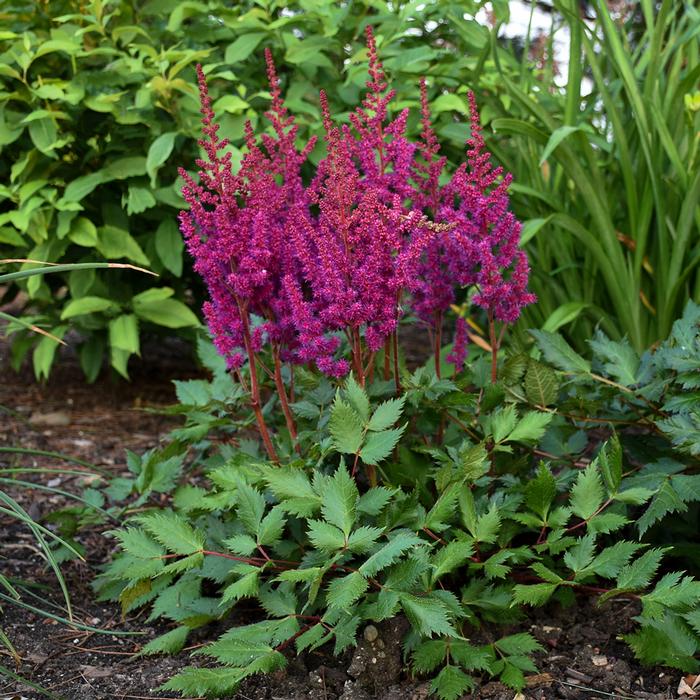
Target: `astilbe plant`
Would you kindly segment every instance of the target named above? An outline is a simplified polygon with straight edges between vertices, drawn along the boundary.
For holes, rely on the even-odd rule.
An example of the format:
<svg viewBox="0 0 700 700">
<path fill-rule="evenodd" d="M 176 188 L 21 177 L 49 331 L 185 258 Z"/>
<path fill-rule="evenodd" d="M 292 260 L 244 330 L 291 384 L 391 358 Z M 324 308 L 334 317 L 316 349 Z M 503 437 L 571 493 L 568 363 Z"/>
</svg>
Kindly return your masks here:
<svg viewBox="0 0 700 700">
<path fill-rule="evenodd" d="M 474 287 L 473 302 L 488 313 L 495 382 L 498 339 L 495 322 L 512 323 L 534 298 L 527 290 L 528 268 L 526 254 L 518 248 L 520 226 L 508 209 L 509 176 L 492 166 L 483 140 L 474 96 L 470 93 L 471 129 L 467 159 L 444 185 L 440 183 L 445 165 L 431 124 L 425 81 L 421 85 L 423 131 L 418 144 L 406 138 L 407 109 L 390 122 L 388 109 L 394 96 L 380 63 L 372 30 L 368 27 L 369 76 L 366 97 L 350 118 L 350 124 L 334 124 L 324 92 L 320 95 L 327 152 L 307 185 L 302 178 L 302 167 L 315 144 L 314 138 L 300 150 L 296 145 L 297 129 L 284 104 L 271 54 L 266 53 L 272 105 L 265 115 L 273 130 L 257 139 L 249 123 L 246 127 L 247 152 L 238 171 L 234 173 L 226 140 L 219 137 L 202 69 L 198 73 L 202 106 L 205 159 L 199 160 L 199 183 L 182 170 L 189 211 L 181 213 L 181 229 L 211 297 L 203 308 L 216 345 L 236 373 L 248 361 L 252 406 L 269 458 L 279 461 L 263 416 L 258 368 L 273 378 L 293 441 L 296 433 L 281 366 L 313 363 L 323 374 L 340 379 L 352 369 L 361 386 L 374 370 L 376 352 L 384 349 L 384 379 L 390 379 L 392 362 L 396 389 L 400 392 L 397 331 L 407 296 L 418 317 L 430 325 L 436 350 L 436 373 L 440 371 L 439 353 L 443 317 L 460 288 Z M 274 366 L 265 365 L 261 350 L 268 344 Z M 464 353 L 464 331 L 454 358 Z"/>
</svg>

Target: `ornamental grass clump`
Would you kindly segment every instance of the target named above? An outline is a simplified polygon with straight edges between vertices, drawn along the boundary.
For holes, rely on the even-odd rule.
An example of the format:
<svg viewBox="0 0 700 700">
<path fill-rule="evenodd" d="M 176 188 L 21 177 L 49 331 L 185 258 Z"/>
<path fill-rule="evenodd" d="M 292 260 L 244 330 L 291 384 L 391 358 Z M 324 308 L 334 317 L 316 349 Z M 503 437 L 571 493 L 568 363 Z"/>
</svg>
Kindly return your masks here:
<svg viewBox="0 0 700 700">
<path fill-rule="evenodd" d="M 258 368 L 273 377 L 293 440 L 297 437 L 281 365 L 313 365 L 328 377 L 343 378 L 351 369 L 361 386 L 374 373 L 377 354 L 382 352 L 384 380 L 393 377 L 400 392 L 397 327 L 408 307 L 429 327 L 435 352 L 435 370 L 439 376 L 442 318 L 463 288 L 473 289 L 472 302 L 487 313 L 493 357 L 492 380 L 496 380 L 496 358 L 500 340 L 495 325 L 515 322 L 522 307 L 535 299 L 526 289 L 529 270 L 525 253 L 518 248 L 520 225 L 508 210 L 509 175 L 491 165 L 481 132 L 474 94 L 470 94 L 471 128 L 466 161 L 448 178 L 431 123 L 425 80 L 421 84 L 422 133 L 418 144 L 406 138 L 407 109 L 390 118 L 393 95 L 379 59 L 372 29 L 367 29 L 369 76 L 366 96 L 345 125 L 334 123 L 324 91 L 320 95 L 326 154 L 307 183 L 301 173 L 316 142 L 313 138 L 302 148 L 297 147 L 297 127 L 286 109 L 271 54 L 266 53 L 272 103 L 265 115 L 272 131 L 256 137 L 250 124 L 246 125 L 246 153 L 236 173 L 225 149 L 229 141 L 219 137 L 203 71 L 198 71 L 203 120 L 203 159 L 199 160 L 199 183 L 182 170 L 186 184 L 182 192 L 191 209 L 181 214 L 181 230 L 211 297 L 203 309 L 216 346 L 235 373 L 248 361 L 252 405 L 268 455 L 278 461 L 262 412 Z M 464 354 L 464 328 L 453 360 Z"/>
</svg>

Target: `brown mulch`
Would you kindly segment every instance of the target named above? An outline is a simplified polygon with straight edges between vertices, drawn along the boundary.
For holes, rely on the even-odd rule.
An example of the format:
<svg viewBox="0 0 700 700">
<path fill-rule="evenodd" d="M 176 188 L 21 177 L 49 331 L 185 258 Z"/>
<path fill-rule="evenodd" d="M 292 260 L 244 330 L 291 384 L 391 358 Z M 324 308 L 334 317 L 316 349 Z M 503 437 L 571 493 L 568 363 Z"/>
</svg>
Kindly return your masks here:
<svg viewBox="0 0 700 700">
<path fill-rule="evenodd" d="M 159 343 L 144 353 L 145 360 L 133 366 L 131 384 L 115 378 L 106 371 L 93 386 L 85 385 L 73 355 L 64 354 L 47 384 L 36 384 L 28 367 L 17 375 L 8 367 L 6 347 L 0 344 L 0 446 L 16 446 L 65 453 L 85 460 L 116 475 L 126 472 L 125 449 L 141 452 L 156 445 L 179 421 L 150 411 L 175 402 L 171 379 L 198 376 L 186 345 Z M 73 598 L 75 619 L 102 632 L 81 631 L 13 605 L 3 605 L 0 622 L 22 658 L 18 666 L 0 644 L 0 664 L 47 689 L 61 700 L 82 700 L 178 697 L 157 688 L 183 666 L 204 661 L 185 652 L 175 657 L 131 658 L 147 640 L 169 629 L 161 623 L 147 623 L 142 613 L 122 619 L 118 605 L 96 603 L 89 584 L 98 566 L 108 559 L 112 543 L 101 535 L 106 525 L 85 530 L 78 538 L 87 550 L 86 562 L 69 562 L 62 566 Z M 502 634 L 530 630 L 548 650 L 537 658 L 539 673 L 531 675 L 521 696 L 495 682 L 486 683 L 471 697 L 498 700 L 645 698 L 657 700 L 675 697 L 681 673 L 641 668 L 619 636 L 632 628 L 635 608 L 623 601 L 612 601 L 601 609 L 585 599 L 572 608 L 547 608 L 510 630 L 475 631 L 475 635 Z M 288 668 L 269 677 L 250 678 L 233 697 L 237 700 L 423 700 L 429 696 L 429 683 L 405 675 L 400 648 L 402 621 L 396 620 L 365 632 L 358 648 L 336 659 L 327 648 L 290 660 Z M 48 572 L 28 532 L 0 514 L 0 572 L 33 583 L 38 600 L 26 597 L 25 601 L 65 617 L 55 578 Z M 46 494 L 15 488 L 7 490 L 38 520 L 61 504 Z M 0 700 L 44 697 L 31 688 L 0 673 Z M 0 465 L 64 467 L 54 458 L 0 453 Z M 79 476 L 56 478 L 55 486 L 71 491 L 84 479 Z M 211 630 L 200 630 L 190 643 L 189 651 L 203 644 Z M 117 636 L 122 632 L 137 632 L 136 636 Z"/>
</svg>

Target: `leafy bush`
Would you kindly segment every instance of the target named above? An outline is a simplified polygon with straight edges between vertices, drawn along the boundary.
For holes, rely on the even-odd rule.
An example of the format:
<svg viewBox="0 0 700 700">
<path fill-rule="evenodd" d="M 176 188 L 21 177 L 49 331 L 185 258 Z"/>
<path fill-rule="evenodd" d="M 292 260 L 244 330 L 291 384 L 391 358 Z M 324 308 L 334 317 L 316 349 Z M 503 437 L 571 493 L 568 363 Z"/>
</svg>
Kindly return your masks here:
<svg viewBox="0 0 700 700">
<path fill-rule="evenodd" d="M 72 327 L 80 331 L 82 365 L 89 380 L 95 379 L 106 352 L 115 370 L 125 375 L 129 356 L 140 351 L 139 335 L 144 328 L 186 329 L 197 324 L 189 308 L 188 288 L 200 294 L 188 271 L 174 216 L 183 205 L 175 165 L 194 162 L 199 120 L 193 65 L 202 62 L 227 135 L 233 140 L 233 159 L 239 159 L 245 119 L 255 123 L 268 98 L 261 48 L 271 47 L 287 61 L 288 104 L 298 113 L 301 136 L 322 131 L 316 85 L 338 84 L 340 89 L 330 97 L 335 112 L 341 113 L 354 103 L 364 81 L 362 31 L 370 18 L 381 37 L 386 64 L 404 103 L 417 103 L 416 74 L 432 75 L 431 91 L 450 89 L 433 103 L 439 130 L 462 146 L 467 130 L 453 122 L 453 115 L 467 111 L 463 78 L 483 62 L 473 49 L 488 51 L 488 31 L 462 14 L 477 11 L 478 5 L 427 5 L 421 9 L 355 1 L 340 7 L 334 2 L 271 2 L 264 8 L 251 0 L 233 3 L 156 0 L 145 3 L 122 0 L 76 3 L 71 0 L 34 3 L 15 1 L 6 6 L 0 20 L 0 141 L 0 247 L 4 257 L 56 262 L 126 259 L 161 274 L 159 284 L 127 272 L 107 279 L 93 272 L 79 272 L 20 284 L 29 296 L 32 320 L 60 338 Z M 17 331 L 13 352 L 16 365 L 32 347 L 36 338 Z M 52 363 L 36 362 L 37 376 L 47 377 Z"/>
<path fill-rule="evenodd" d="M 336 654 L 354 643 L 360 626 L 402 613 L 412 625 L 405 641 L 406 660 L 416 674 L 434 676 L 433 689 L 442 698 L 454 698 L 474 687 L 478 678 L 494 676 L 515 688 L 523 688 L 524 674 L 536 670 L 530 656 L 540 648 L 528 633 L 508 634 L 487 645 L 472 641 L 480 624 L 512 624 L 522 618 L 525 607 L 556 601 L 567 606 L 575 594 L 598 596 L 600 604 L 616 596 L 639 604 L 638 628 L 625 638 L 641 661 L 696 672 L 695 654 L 700 646 L 700 582 L 664 562 L 675 548 L 658 540 L 658 525 L 700 499 L 700 481 L 670 448 L 675 435 L 666 415 L 684 394 L 688 368 L 668 369 L 680 349 L 700 343 L 699 308 L 692 305 L 659 351 L 638 358 L 631 349 L 601 335 L 593 344 L 593 363 L 578 354 L 559 336 L 535 331 L 540 358 L 518 355 L 500 359 L 498 384 L 490 383 L 490 357 L 478 351 L 456 379 L 437 379 L 432 362 L 402 376 L 403 395 L 396 397 L 392 384 L 377 380 L 363 390 L 351 375 L 339 390 L 331 380 L 301 370 L 294 410 L 302 456 L 296 453 L 273 394 L 264 409 L 283 466 L 262 459 L 257 442 L 241 437 L 241 428 L 253 420 L 235 397 L 227 405 L 221 399 L 226 365 L 201 341 L 200 355 L 215 377 L 176 384 L 187 421 L 159 460 L 150 459 L 148 470 L 153 484 L 168 476 L 173 453 L 194 455 L 197 469 L 206 479 L 182 482 L 173 492 L 172 508 L 146 511 L 115 532 L 121 550 L 96 584 L 102 598 L 119 598 L 125 612 L 148 605 L 151 620 L 162 617 L 174 623 L 172 630 L 150 642 L 140 653 L 174 653 L 183 647 L 192 629 L 230 617 L 240 600 L 257 600 L 266 619 L 231 629 L 199 652 L 217 662 L 183 670 L 165 686 L 189 694 L 225 695 L 249 674 L 272 671 L 285 663 L 283 651 L 293 646 L 298 652 L 331 643 Z M 601 423 L 620 429 L 599 450 L 596 446 Z M 227 411 L 235 412 L 229 425 L 221 420 Z M 230 438 L 211 440 L 220 429 Z M 376 469 L 378 485 L 369 483 Z"/>
</svg>

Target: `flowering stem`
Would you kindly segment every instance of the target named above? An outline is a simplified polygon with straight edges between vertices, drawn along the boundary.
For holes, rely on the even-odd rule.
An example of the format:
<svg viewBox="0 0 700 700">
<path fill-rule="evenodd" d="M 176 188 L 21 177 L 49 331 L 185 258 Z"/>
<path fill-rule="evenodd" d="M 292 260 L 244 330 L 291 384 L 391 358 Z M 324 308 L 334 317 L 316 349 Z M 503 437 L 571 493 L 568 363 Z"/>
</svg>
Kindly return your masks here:
<svg viewBox="0 0 700 700">
<path fill-rule="evenodd" d="M 296 450 L 299 455 L 301 455 L 301 448 L 298 442 L 297 436 L 297 432 L 293 416 L 290 408 L 286 390 L 282 376 L 280 356 L 278 347 L 273 347 L 274 371 L 274 379 L 281 405 L 285 418 L 286 424 Z"/>
<path fill-rule="evenodd" d="M 402 390 L 399 373 L 399 366 L 398 343 L 398 328 L 392 333 L 393 358 L 394 370 L 394 374 L 396 389 L 397 394 L 401 394 Z"/>
<path fill-rule="evenodd" d="M 256 359 L 251 340 L 249 322 L 247 309 L 238 301 L 240 316 L 242 321 L 243 329 L 244 342 L 249 362 L 251 386 L 250 388 L 251 400 L 251 406 L 254 412 L 258 426 L 259 431 L 269 458 L 274 462 L 279 463 L 279 459 L 272 442 L 262 411 L 256 364 Z"/>
<path fill-rule="evenodd" d="M 441 357 L 440 357 L 442 338 L 442 311 L 437 311 L 435 315 L 435 325 L 434 348 L 434 352 L 435 372 L 438 379 L 441 379 Z"/>
<path fill-rule="evenodd" d="M 491 351 L 491 380 L 492 384 L 497 383 L 497 358 L 500 341 L 497 339 L 495 321 L 492 311 L 489 310 L 488 314 L 489 332 Z"/>
<path fill-rule="evenodd" d="M 388 336 L 385 342 L 384 351 L 384 380 L 387 381 L 390 379 L 391 347 L 391 336 Z"/>
</svg>

